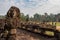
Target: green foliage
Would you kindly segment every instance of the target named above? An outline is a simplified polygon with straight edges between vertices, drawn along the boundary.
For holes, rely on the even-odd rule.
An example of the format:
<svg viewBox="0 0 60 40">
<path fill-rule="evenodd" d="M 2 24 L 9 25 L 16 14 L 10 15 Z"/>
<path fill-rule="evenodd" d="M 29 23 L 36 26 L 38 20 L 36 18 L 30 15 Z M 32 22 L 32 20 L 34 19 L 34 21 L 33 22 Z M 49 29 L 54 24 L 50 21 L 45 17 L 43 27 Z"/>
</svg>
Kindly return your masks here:
<svg viewBox="0 0 60 40">
<path fill-rule="evenodd" d="M 37 13 L 35 15 L 34 13 L 34 18 L 32 18 L 36 21 L 45 22 L 56 22 L 56 18 L 57 19 L 55 15 L 53 14 L 48 15 L 46 12 L 44 15 L 41 15 Z"/>
<path fill-rule="evenodd" d="M 27 15 L 24 15 L 24 13 L 21 13 L 20 18 L 22 21 L 32 21 L 45 22 L 56 22 L 56 21 L 60 22 L 60 13 L 58 14 L 52 14 L 52 12 L 49 16 L 48 13 L 44 13 L 44 15 L 43 15 L 36 13 L 32 16 L 34 17 L 29 17 L 28 13 Z M 0 14 L 0 19 L 5 18 L 5 16 L 1 16 Z"/>
<path fill-rule="evenodd" d="M 60 16 L 59 14 L 55 15 L 51 13 L 49 16 L 48 13 L 46 13 L 43 15 L 41 15 L 37 13 L 34 14 L 33 17 L 29 17 L 28 13 L 26 16 L 22 13 L 21 12 L 22 16 L 21 14 L 21 20 L 26 21 L 30 20 L 31 21 L 35 21 L 46 22 L 56 22 L 58 20 L 59 22 Z M 57 18 L 58 18 L 58 19 L 57 20 Z"/>
<path fill-rule="evenodd" d="M 40 15 L 36 13 L 35 15 L 34 13 L 34 20 L 36 21 L 40 21 Z"/>
<path fill-rule="evenodd" d="M 1 15 L 0 14 L 0 19 L 4 19 L 6 17 Z"/>
<path fill-rule="evenodd" d="M 26 19 L 25 15 L 22 13 L 21 13 L 20 17 L 22 21 L 25 21 Z"/>
<path fill-rule="evenodd" d="M 22 12 L 20 16 L 20 17 L 22 21 L 29 21 L 29 15 L 27 15 L 25 16 Z"/>
</svg>

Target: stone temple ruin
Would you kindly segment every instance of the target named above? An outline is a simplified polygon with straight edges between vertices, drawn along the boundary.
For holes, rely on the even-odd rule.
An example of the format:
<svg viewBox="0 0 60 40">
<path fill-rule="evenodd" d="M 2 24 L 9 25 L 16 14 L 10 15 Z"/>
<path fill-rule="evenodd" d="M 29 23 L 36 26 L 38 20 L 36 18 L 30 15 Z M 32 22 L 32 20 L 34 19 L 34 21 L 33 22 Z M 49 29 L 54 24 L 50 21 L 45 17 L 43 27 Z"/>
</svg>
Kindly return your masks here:
<svg viewBox="0 0 60 40">
<path fill-rule="evenodd" d="M 55 29 L 56 26 L 49 25 L 41 23 L 39 24 L 28 22 L 24 23 L 24 22 L 21 23 L 20 15 L 20 11 L 19 8 L 18 8 L 14 6 L 12 6 L 8 11 L 6 16 L 4 20 L 0 20 L 2 22 L 0 24 L 3 24 L 1 25 L 0 26 L 1 26 L 0 29 L 1 33 L 0 31 L 0 39 L 3 40 L 18 40 L 16 36 L 17 36 L 17 28 L 24 29 L 27 31 L 27 30 L 31 31 L 35 33 L 40 33 L 44 34 L 44 33 L 47 29 L 47 31 L 51 30 L 49 31 L 54 31 L 54 32 L 56 31 L 52 29 Z M 56 33 L 53 34 L 56 34 L 56 35 L 53 36 L 56 36 L 57 35 L 57 38 L 58 36 L 58 34 Z M 37 31 L 36 32 L 36 30 L 37 30 Z"/>
</svg>

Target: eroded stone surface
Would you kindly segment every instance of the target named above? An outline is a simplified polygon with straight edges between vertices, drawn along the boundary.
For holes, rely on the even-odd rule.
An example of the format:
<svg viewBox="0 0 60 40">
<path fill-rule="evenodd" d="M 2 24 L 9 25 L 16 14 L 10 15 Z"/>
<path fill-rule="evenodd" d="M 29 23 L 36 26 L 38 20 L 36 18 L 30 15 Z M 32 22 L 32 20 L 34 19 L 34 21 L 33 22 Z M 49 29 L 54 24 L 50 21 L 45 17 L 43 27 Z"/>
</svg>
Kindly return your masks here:
<svg viewBox="0 0 60 40">
<path fill-rule="evenodd" d="M 11 38 L 10 36 L 10 40 L 56 40 L 56 38 L 50 38 L 46 37 L 36 34 L 26 31 L 21 29 L 17 29 L 16 37 L 11 37 L 15 39 L 11 39 Z M 5 40 L 7 38 L 0 38 L 0 40 Z"/>
<path fill-rule="evenodd" d="M 24 30 L 21 30 L 17 29 L 17 39 L 20 40 L 57 40 L 54 38 L 50 38 L 41 36 L 37 34 L 31 33 Z"/>
</svg>

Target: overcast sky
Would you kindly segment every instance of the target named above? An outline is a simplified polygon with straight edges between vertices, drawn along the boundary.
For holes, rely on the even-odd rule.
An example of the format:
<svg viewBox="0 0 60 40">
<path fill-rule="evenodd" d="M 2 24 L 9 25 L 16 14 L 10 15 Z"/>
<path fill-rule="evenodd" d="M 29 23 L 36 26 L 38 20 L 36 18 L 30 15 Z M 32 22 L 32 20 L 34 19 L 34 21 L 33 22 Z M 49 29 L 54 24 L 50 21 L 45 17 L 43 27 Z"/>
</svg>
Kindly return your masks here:
<svg viewBox="0 0 60 40">
<path fill-rule="evenodd" d="M 15 6 L 19 8 L 22 14 L 23 13 L 26 14 L 24 15 L 29 14 L 29 16 L 31 16 L 36 13 L 43 14 L 46 12 L 49 14 L 51 13 L 55 14 L 60 13 L 60 0 L 0 0 L 0 15 L 5 15 L 10 7 L 13 6 Z"/>
</svg>

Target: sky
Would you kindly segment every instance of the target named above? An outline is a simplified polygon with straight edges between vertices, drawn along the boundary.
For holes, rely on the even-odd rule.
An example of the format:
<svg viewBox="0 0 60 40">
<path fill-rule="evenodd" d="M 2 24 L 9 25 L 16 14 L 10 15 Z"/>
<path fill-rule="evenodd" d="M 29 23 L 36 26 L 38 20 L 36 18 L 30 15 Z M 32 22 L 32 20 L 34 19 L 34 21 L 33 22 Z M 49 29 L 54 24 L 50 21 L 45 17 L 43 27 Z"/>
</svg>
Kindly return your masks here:
<svg viewBox="0 0 60 40">
<path fill-rule="evenodd" d="M 60 0 L 0 0 L 0 15 L 6 15 L 7 12 L 11 6 L 15 6 L 19 8 L 22 14 L 23 12 L 25 15 L 29 14 L 29 16 L 33 16 L 35 13 L 42 14 L 46 13 L 51 14 L 51 13 L 55 14 L 60 13 Z"/>
</svg>

